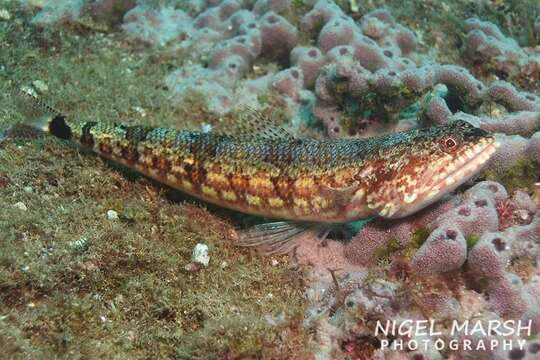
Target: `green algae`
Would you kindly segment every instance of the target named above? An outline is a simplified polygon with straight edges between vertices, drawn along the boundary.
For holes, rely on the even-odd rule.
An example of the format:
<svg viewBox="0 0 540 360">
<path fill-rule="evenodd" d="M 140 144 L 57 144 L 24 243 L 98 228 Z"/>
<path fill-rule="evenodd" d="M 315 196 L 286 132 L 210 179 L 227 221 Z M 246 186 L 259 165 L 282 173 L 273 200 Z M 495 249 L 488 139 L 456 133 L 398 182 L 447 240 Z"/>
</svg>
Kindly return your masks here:
<svg viewBox="0 0 540 360">
<path fill-rule="evenodd" d="M 425 242 L 429 236 L 430 235 L 430 231 L 427 227 L 423 226 L 421 226 L 414 231 L 412 236 L 411 239 L 410 245 L 413 249 L 417 249 L 421 247 Z"/>
<path fill-rule="evenodd" d="M 475 234 L 472 234 L 465 237 L 465 238 L 467 246 L 467 249 L 472 249 L 478 242 L 480 238 L 480 236 Z"/>
<path fill-rule="evenodd" d="M 281 354 L 298 354 L 309 350 L 311 339 L 302 326 L 304 282 L 302 273 L 289 269 L 285 263 L 273 267 L 271 260 L 231 246 L 229 219 L 207 212 L 203 204 L 190 202 L 180 194 L 176 202 L 167 199 L 172 190 L 110 164 L 67 143 L 47 136 L 35 136 L 18 125 L 0 145 L 0 223 L 0 347 L 8 358 L 113 358 L 254 357 L 263 356 L 279 358 Z M 209 118 L 195 101 L 188 107 L 172 107 L 161 80 L 175 67 L 181 66 L 183 60 L 155 54 L 152 50 L 125 43 L 114 36 L 68 26 L 41 29 L 28 24 L 31 15 L 13 4 L 4 5 L 14 17 L 13 21 L 0 22 L 0 63 L 4 65 L 0 70 L 0 132 L 23 120 L 9 94 L 16 82 L 26 85 L 41 79 L 48 87 L 40 95 L 53 106 L 71 115 L 86 119 L 110 119 L 124 122 L 174 127 L 194 127 Z M 209 244 L 211 261 L 209 266 L 193 273 L 183 268 L 190 262 L 192 248 L 198 243 Z M 108 220 L 106 214 L 111 208 L 119 214 L 118 220 Z"/>
<path fill-rule="evenodd" d="M 382 267 L 382 264 L 390 264 L 392 256 L 402 249 L 401 245 L 398 239 L 394 238 L 390 238 L 387 243 L 381 246 L 374 251 L 373 255 L 374 259 L 376 259 L 378 264 Z"/>
<path fill-rule="evenodd" d="M 528 158 L 522 158 L 516 162 L 516 165 L 503 172 L 498 172 L 491 170 L 485 171 L 485 178 L 488 180 L 497 181 L 504 185 L 508 192 L 512 193 L 516 190 L 533 189 L 535 183 L 539 181 L 538 175 L 540 172 L 540 164 L 536 163 Z"/>
<path fill-rule="evenodd" d="M 412 257 L 417 250 L 423 245 L 431 233 L 428 228 L 422 226 L 415 229 L 411 235 L 411 239 L 405 247 L 401 245 L 399 239 L 395 238 L 390 238 L 387 243 L 379 247 L 374 251 L 373 256 L 379 265 L 388 264 L 392 261 L 393 256 L 398 255 L 403 255 L 408 258 Z"/>
</svg>

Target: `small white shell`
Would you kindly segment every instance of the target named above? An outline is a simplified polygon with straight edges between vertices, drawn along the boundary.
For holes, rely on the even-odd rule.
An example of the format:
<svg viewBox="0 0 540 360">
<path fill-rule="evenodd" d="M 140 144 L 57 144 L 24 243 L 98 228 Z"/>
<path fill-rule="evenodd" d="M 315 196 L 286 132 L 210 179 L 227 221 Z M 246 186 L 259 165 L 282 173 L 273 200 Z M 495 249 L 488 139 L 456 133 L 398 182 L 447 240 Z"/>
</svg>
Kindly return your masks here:
<svg viewBox="0 0 540 360">
<path fill-rule="evenodd" d="M 209 257 L 209 250 L 208 246 L 204 244 L 199 243 L 193 248 L 192 257 L 192 261 L 196 263 L 199 263 L 205 266 L 205 267 L 208 266 L 210 258 Z"/>
<path fill-rule="evenodd" d="M 107 213 L 107 219 L 110 220 L 116 220 L 120 217 L 118 217 L 118 213 L 116 211 L 112 210 L 108 210 Z"/>
</svg>

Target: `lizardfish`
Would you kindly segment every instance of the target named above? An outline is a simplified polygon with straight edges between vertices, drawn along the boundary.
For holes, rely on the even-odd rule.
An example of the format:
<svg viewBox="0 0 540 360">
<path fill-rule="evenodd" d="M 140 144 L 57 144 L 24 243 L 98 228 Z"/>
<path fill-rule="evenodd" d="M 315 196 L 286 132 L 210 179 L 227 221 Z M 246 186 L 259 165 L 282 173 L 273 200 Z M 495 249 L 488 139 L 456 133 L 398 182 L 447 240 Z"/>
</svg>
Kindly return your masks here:
<svg viewBox="0 0 540 360">
<path fill-rule="evenodd" d="M 42 103 L 31 95 L 23 93 L 33 125 L 59 138 L 76 142 L 81 146 L 165 184 L 208 202 L 242 212 L 277 219 L 293 221 L 259 225 L 241 237 L 239 243 L 245 245 L 267 245 L 271 251 L 286 249 L 285 244 L 306 227 L 298 225 L 298 221 L 316 223 L 342 223 L 374 216 L 394 219 L 407 216 L 433 203 L 475 175 L 496 150 L 497 144 L 493 135 L 464 121 L 455 121 L 445 125 L 418 129 L 365 139 L 301 139 L 267 126 L 269 120 L 256 115 L 255 131 L 237 134 L 228 134 L 220 132 L 202 132 L 124 124 L 101 120 L 83 121 L 68 117 Z"/>
</svg>

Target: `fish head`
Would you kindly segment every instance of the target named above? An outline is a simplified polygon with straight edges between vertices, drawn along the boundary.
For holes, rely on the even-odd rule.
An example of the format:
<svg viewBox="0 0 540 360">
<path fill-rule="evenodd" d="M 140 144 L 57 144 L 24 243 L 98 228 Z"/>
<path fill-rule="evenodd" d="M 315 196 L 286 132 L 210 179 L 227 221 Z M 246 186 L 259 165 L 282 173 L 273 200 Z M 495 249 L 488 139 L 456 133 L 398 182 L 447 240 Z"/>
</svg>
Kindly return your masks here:
<svg viewBox="0 0 540 360">
<path fill-rule="evenodd" d="M 382 195 L 379 199 L 376 209 L 379 215 L 388 218 L 400 218 L 411 214 L 433 203 L 465 182 L 479 172 L 482 167 L 495 152 L 498 145 L 493 135 L 462 120 L 457 120 L 448 124 L 429 128 L 419 129 L 397 135 L 397 140 L 392 144 L 395 157 L 386 160 L 393 162 L 394 168 L 388 180 L 384 183 Z"/>
</svg>

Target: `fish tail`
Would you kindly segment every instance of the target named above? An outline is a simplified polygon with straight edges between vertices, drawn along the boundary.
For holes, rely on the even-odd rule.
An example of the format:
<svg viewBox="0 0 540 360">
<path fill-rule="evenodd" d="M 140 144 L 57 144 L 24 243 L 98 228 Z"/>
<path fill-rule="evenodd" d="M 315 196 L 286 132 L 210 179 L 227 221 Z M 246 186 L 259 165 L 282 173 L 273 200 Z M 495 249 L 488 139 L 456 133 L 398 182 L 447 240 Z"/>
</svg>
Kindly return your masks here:
<svg viewBox="0 0 540 360">
<path fill-rule="evenodd" d="M 21 88 L 12 91 L 12 95 L 19 111 L 26 119 L 25 124 L 41 131 L 50 133 L 60 138 L 65 139 L 71 138 L 71 132 L 69 127 L 66 123 L 66 116 L 39 99 L 27 89 Z"/>
</svg>

